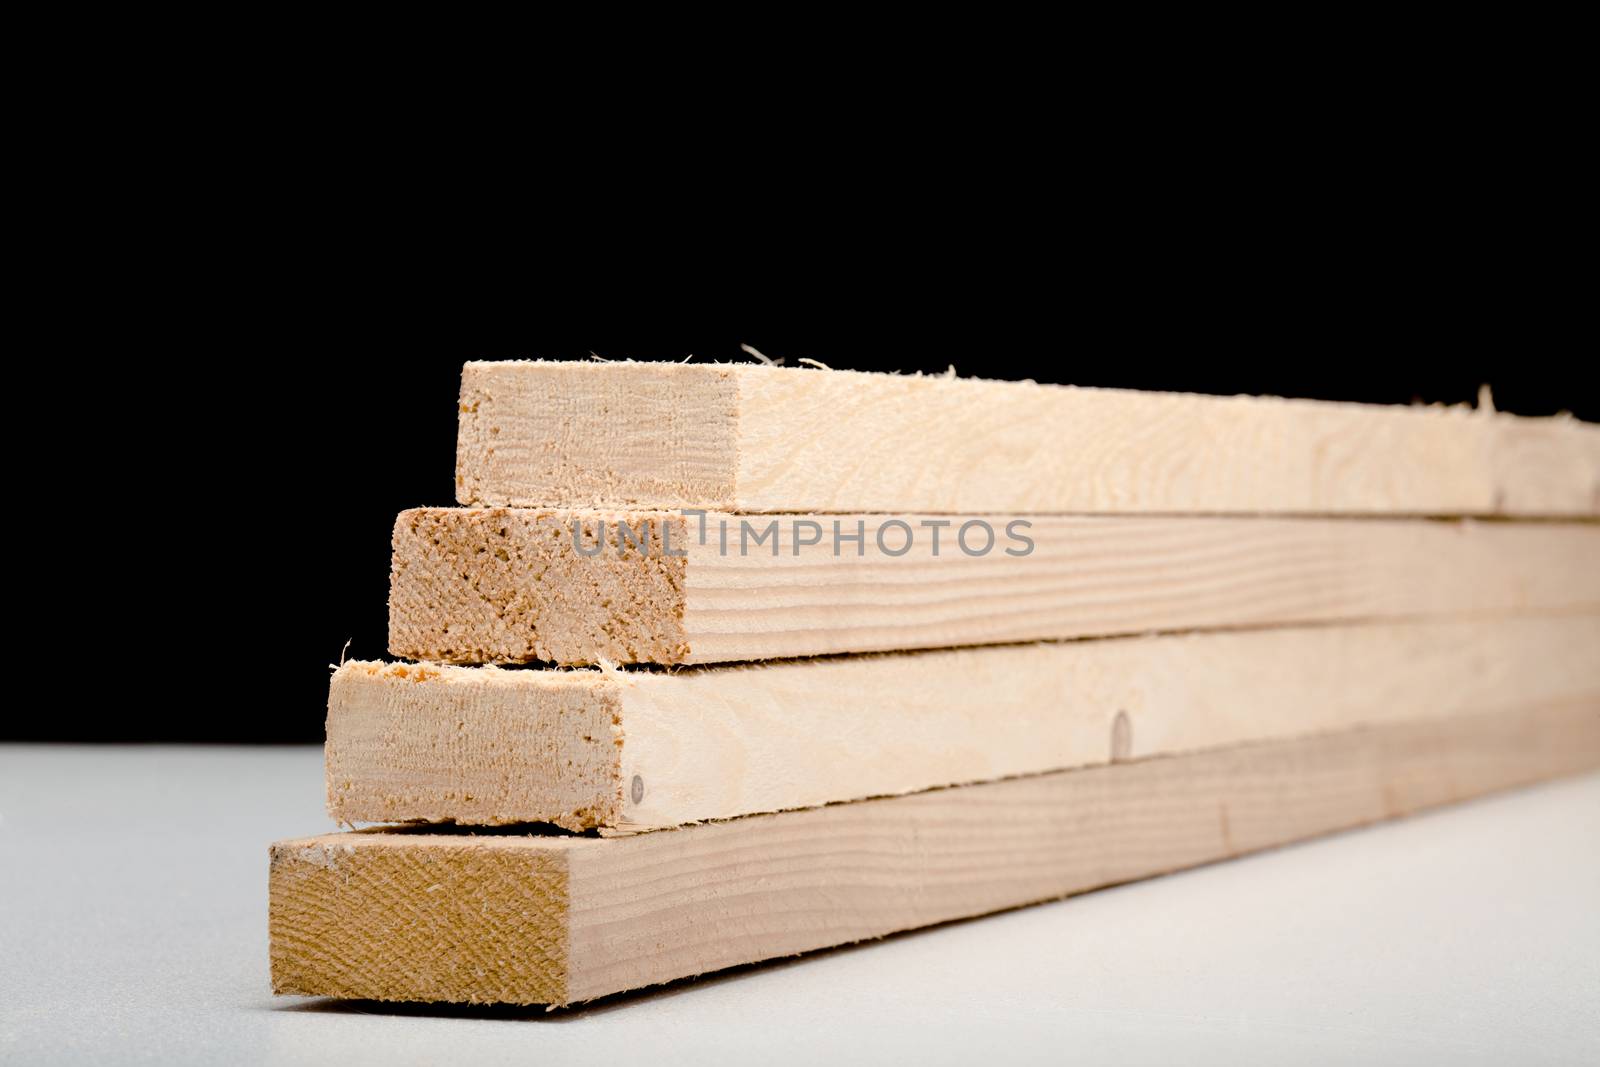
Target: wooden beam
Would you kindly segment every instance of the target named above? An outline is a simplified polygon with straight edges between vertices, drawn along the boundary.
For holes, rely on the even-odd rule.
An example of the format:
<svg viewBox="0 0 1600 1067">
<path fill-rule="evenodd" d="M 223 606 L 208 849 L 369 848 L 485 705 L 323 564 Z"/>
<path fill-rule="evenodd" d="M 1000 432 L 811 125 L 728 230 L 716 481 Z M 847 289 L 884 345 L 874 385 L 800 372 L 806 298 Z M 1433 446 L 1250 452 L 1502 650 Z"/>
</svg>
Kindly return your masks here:
<svg viewBox="0 0 1600 1067">
<path fill-rule="evenodd" d="M 1463 408 L 1403 407 L 1080 388 L 978 380 L 746 366 L 524 362 L 468 362 L 463 369 L 457 453 L 457 501 L 463 504 L 628 508 L 700 507 L 740 512 L 969 512 L 1590 515 L 1600 513 L 1600 428 L 1568 418 L 1526 419 Z"/>
<path fill-rule="evenodd" d="M 279 993 L 387 1000 L 561 1005 L 730 967 L 1023 905 L 1231 857 L 1600 764 L 1600 706 L 1590 702 L 1447 720 L 1429 720 L 710 824 L 614 839 L 561 836 L 400 833 L 336 833 L 272 846 L 269 908 L 272 984 Z"/>
<path fill-rule="evenodd" d="M 1561 700 L 1600 699 L 1600 615 L 1293 628 L 996 647 L 673 671 L 565 671 L 354 662 L 341 666 L 331 682 L 326 754 L 329 812 L 345 821 L 451 820 L 480 825 L 544 820 L 569 828 L 647 829 L 1107 762 L 1422 718 L 1444 718 Z"/>
<path fill-rule="evenodd" d="M 1196 629 L 1568 609 L 1600 609 L 1600 524 L 1344 519 L 1032 516 L 1010 531 L 1001 517 L 837 515 L 683 516 L 678 514 L 517 509 L 423 508 L 401 512 L 393 530 L 388 652 L 397 657 L 448 662 L 704 663 Z"/>
</svg>

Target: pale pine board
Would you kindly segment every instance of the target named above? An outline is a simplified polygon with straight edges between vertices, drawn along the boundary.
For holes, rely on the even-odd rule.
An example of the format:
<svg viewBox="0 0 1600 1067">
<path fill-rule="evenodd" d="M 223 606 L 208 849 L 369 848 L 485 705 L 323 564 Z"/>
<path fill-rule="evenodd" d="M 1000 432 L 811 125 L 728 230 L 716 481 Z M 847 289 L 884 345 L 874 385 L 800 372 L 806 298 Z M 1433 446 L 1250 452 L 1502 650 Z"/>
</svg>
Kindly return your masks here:
<svg viewBox="0 0 1600 1067">
<path fill-rule="evenodd" d="M 451 820 L 479 825 L 545 820 L 572 829 L 638 830 L 1102 763 L 1116 757 L 1146 757 L 1423 717 L 1444 718 L 1562 700 L 1600 699 L 1600 615 L 1309 627 L 1010 646 L 653 672 L 565 671 L 350 662 L 336 671 L 331 684 L 326 747 L 329 813 L 345 821 Z"/>
<path fill-rule="evenodd" d="M 617 838 L 356 833 L 281 842 L 271 849 L 269 923 L 272 982 L 278 993 L 388 1000 L 561 1005 L 730 967 L 982 914 L 1218 860 L 1600 765 L 1600 704 L 1586 703 L 1445 720 L 1423 721 L 998 782 Z"/>
<path fill-rule="evenodd" d="M 393 529 L 388 652 L 397 657 L 445 662 L 706 663 L 1212 628 L 1600 608 L 1600 524 L 1285 518 L 1031 516 L 1019 531 L 1034 542 L 1031 554 L 1013 558 L 1004 518 L 991 518 L 997 541 L 987 555 L 966 556 L 956 543 L 962 515 L 941 531 L 938 556 L 924 516 L 902 516 L 912 533 L 909 552 L 897 558 L 877 550 L 882 515 L 706 516 L 702 544 L 700 520 L 671 513 L 423 507 L 402 512 Z M 863 555 L 849 542 L 834 556 L 834 522 L 843 534 L 863 533 Z M 892 552 L 904 546 L 905 528 L 888 527 L 883 540 Z M 623 523 L 648 550 L 619 540 Z M 977 551 L 985 536 L 975 528 L 968 543 Z M 822 544 L 796 545 L 817 535 Z"/>
<path fill-rule="evenodd" d="M 1080 388 L 979 380 L 747 366 L 471 361 L 463 369 L 457 453 L 457 502 L 464 504 L 629 508 L 699 507 L 740 512 L 963 512 L 1593 515 L 1600 511 L 1600 429 L 1568 418 L 1526 419 L 1463 408 L 1403 407 Z"/>
</svg>

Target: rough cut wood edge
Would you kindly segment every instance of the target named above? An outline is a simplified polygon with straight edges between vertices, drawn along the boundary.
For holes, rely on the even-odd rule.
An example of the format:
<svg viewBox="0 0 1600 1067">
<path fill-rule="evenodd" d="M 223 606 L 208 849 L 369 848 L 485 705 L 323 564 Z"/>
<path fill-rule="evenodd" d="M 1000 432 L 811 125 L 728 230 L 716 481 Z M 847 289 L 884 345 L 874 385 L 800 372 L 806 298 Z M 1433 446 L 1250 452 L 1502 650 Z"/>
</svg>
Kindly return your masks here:
<svg viewBox="0 0 1600 1067">
<path fill-rule="evenodd" d="M 283 842 L 271 847 L 269 918 L 272 984 L 277 993 L 388 1000 L 561 1005 L 749 963 L 1010 908 L 1202 864 L 1600 765 L 1600 706 L 1588 703 L 1445 721 L 1426 721 L 1031 777 L 618 838 L 352 833 Z"/>
<path fill-rule="evenodd" d="M 1285 518 L 1031 516 L 1008 537 L 1006 518 L 987 516 L 996 541 L 981 557 L 964 554 L 956 543 L 962 518 L 941 519 L 866 515 L 706 516 L 702 544 L 700 521 L 673 513 L 499 508 L 420 508 L 401 512 L 394 527 L 389 610 L 389 653 L 395 657 L 458 663 L 710 663 L 1196 629 L 1600 608 L 1600 524 Z M 865 538 L 861 556 L 849 541 L 834 555 L 833 524 Z M 976 552 L 988 542 L 978 526 L 969 540 Z M 951 528 L 922 527 L 923 520 L 956 522 Z"/>
<path fill-rule="evenodd" d="M 564 671 L 346 663 L 333 677 L 326 725 L 329 814 L 346 821 L 450 820 L 481 825 L 534 821 L 631 831 L 899 793 L 946 785 L 1424 717 L 1448 717 L 1560 700 L 1600 699 L 1600 615 L 1294 628 L 982 648 L 657 672 Z"/>
<path fill-rule="evenodd" d="M 340 821 L 455 820 L 485 824 L 540 820 L 576 831 L 626 820 L 621 769 L 622 723 L 621 688 L 599 672 L 518 671 L 347 661 L 336 670 L 330 683 L 325 766 L 328 812 Z"/>
<path fill-rule="evenodd" d="M 1569 516 L 1600 514 L 1600 428 L 1566 417 L 1534 420 L 1461 407 L 1407 407 L 1082 388 L 1014 382 L 746 366 L 470 361 L 463 369 L 457 451 L 457 500 L 461 504 L 665 509 L 695 507 L 741 512 L 954 512 L 1395 514 Z"/>
</svg>

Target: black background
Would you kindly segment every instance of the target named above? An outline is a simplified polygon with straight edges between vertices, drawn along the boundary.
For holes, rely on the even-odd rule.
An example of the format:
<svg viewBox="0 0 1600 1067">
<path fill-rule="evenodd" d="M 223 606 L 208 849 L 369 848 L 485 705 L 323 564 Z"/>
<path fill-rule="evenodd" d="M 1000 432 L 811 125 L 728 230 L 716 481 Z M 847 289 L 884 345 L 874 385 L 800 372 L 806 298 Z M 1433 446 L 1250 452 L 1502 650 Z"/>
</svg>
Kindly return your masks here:
<svg viewBox="0 0 1600 1067">
<path fill-rule="evenodd" d="M 1092 204 L 1073 217 L 998 213 L 964 234 L 907 207 L 887 228 L 873 215 L 859 232 L 806 239 L 803 223 L 739 235 L 595 238 L 580 259 L 547 254 L 527 230 L 488 254 L 481 233 L 471 255 L 372 219 L 350 232 L 296 229 L 277 240 L 270 221 L 226 257 L 172 269 L 164 259 L 114 264 L 116 285 L 60 304 L 39 369 L 44 386 L 12 394 L 44 428 L 20 454 L 12 516 L 33 541 L 12 576 L 40 593 L 15 620 L 14 654 L 66 681 L 67 700 L 14 701 L 0 716 L 0 737 L 47 740 L 320 741 L 330 662 L 385 656 L 389 528 L 401 508 L 452 503 L 457 382 L 463 360 L 512 357 L 742 360 L 741 342 L 793 364 L 802 355 L 841 369 L 916 371 L 1106 386 L 1380 402 L 1472 402 L 1487 382 L 1500 409 L 1536 416 L 1566 410 L 1600 421 L 1587 366 L 1593 347 L 1584 282 L 1540 245 L 1554 219 L 1533 203 L 1513 234 L 1462 224 L 1472 196 L 1443 190 L 1426 203 L 1361 200 L 1327 186 L 1318 200 L 1299 187 L 1275 200 L 1252 188 L 1231 201 L 1199 199 L 1108 214 Z M 62 427 L 96 425 L 92 446 Z"/>
<path fill-rule="evenodd" d="M 1008 36 L 952 52 L 904 29 L 775 67 L 742 59 L 641 74 L 626 63 L 538 81 L 513 63 L 446 88 L 408 53 L 376 79 L 348 62 L 324 82 L 288 59 L 238 93 L 154 67 L 120 87 L 74 86 L 70 121 L 31 100 L 23 120 L 38 142 L 19 154 L 4 404 L 11 419 L 7 645 L 15 690 L 0 711 L 0 739 L 317 741 L 321 735 L 329 662 L 384 654 L 389 527 L 400 508 L 452 502 L 456 379 L 464 359 L 524 356 L 738 359 L 741 341 L 791 362 L 805 355 L 839 368 L 937 372 L 1079 384 L 1395 403 L 1471 401 L 1486 382 L 1504 411 L 1600 418 L 1594 383 L 1593 178 L 1582 36 L 1531 26 L 1384 17 L 1272 28 L 1270 48 L 1235 19 L 1211 27 L 1229 46 L 1209 48 L 1198 19 L 1132 35 Z"/>
</svg>

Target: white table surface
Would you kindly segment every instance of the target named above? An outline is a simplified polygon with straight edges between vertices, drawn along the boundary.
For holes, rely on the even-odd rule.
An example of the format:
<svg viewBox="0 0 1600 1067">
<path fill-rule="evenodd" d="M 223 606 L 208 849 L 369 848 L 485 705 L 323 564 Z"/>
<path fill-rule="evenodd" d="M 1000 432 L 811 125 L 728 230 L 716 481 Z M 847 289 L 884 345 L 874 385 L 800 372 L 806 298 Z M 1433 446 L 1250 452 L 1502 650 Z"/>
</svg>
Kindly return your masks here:
<svg viewBox="0 0 1600 1067">
<path fill-rule="evenodd" d="M 1274 1063 L 1600 1063 L 1600 775 L 1554 783 L 1375 828 L 1060 902 L 555 1012 L 406 1007 L 392 1010 L 270 995 L 266 969 L 267 842 L 326 830 L 319 748 L 0 746 L 0 1063 L 540 1063 L 592 1062 L 624 1067 L 717 1063 L 992 1062 Z"/>
</svg>

